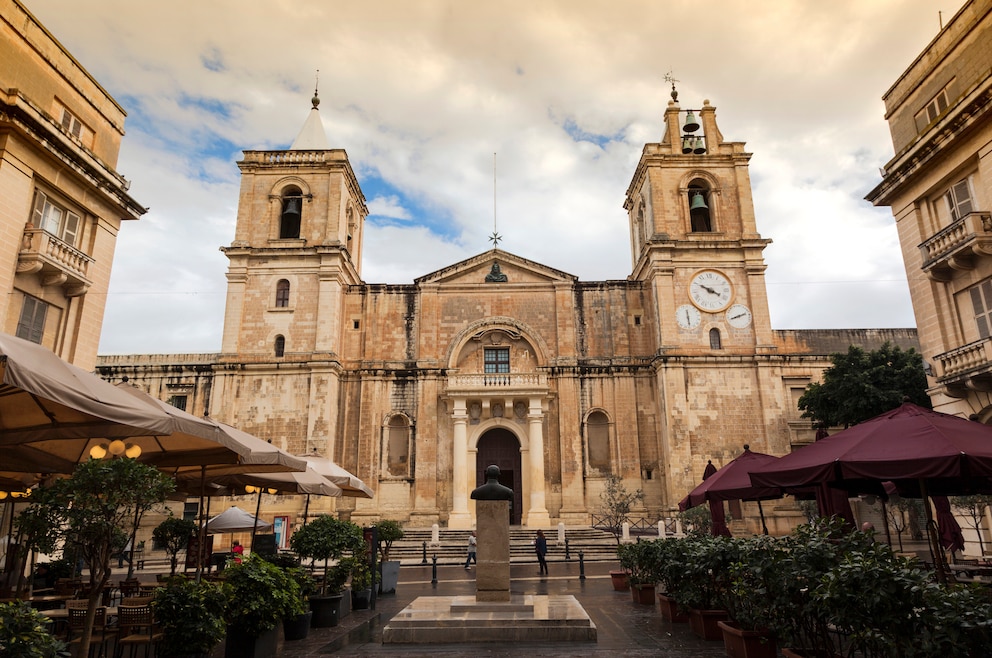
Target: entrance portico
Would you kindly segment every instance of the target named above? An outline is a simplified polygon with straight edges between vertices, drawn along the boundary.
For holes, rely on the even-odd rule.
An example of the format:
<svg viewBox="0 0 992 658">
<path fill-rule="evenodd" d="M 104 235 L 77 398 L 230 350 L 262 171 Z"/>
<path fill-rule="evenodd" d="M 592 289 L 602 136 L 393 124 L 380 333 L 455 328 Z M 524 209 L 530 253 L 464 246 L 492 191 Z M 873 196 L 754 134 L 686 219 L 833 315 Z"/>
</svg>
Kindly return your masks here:
<svg viewBox="0 0 992 658">
<path fill-rule="evenodd" d="M 546 506 L 546 491 L 544 453 L 544 402 L 548 395 L 546 375 L 540 374 L 519 374 L 507 373 L 498 375 L 466 375 L 449 377 L 447 393 L 452 402 L 453 441 L 452 446 L 452 507 L 448 522 L 448 528 L 472 528 L 475 523 L 474 509 L 470 508 L 469 497 L 471 490 L 477 486 L 476 475 L 480 441 L 502 438 L 504 451 L 509 437 L 515 438 L 519 445 L 520 474 L 515 476 L 514 488 L 521 491 L 522 510 L 514 515 L 525 527 L 550 528 L 551 522 Z"/>
</svg>

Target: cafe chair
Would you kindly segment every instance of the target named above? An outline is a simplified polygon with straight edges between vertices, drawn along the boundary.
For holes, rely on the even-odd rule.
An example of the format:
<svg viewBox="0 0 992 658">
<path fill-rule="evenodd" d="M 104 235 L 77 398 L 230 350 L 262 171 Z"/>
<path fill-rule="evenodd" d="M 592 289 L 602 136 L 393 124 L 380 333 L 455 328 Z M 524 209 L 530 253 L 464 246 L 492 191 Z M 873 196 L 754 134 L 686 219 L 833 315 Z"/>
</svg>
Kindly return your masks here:
<svg viewBox="0 0 992 658">
<path fill-rule="evenodd" d="M 155 644 L 161 640 L 163 634 L 157 630 L 151 605 L 140 605 L 142 606 L 122 605 L 118 610 L 118 630 L 119 636 L 115 658 L 123 658 L 125 648 L 128 649 L 128 658 L 135 658 L 136 651 L 140 646 L 143 658 L 147 658 L 151 655 Z"/>
<path fill-rule="evenodd" d="M 94 651 L 98 649 L 96 656 L 103 658 L 107 656 L 107 645 L 117 637 L 117 630 L 108 624 L 107 608 L 102 605 L 96 608 L 89 652 L 90 657 L 94 656 Z M 69 647 L 80 645 L 85 628 L 87 611 L 87 606 L 67 605 L 69 637 Z M 77 601 L 85 604 L 85 601 Z M 66 603 L 77 603 L 76 601 Z"/>
</svg>

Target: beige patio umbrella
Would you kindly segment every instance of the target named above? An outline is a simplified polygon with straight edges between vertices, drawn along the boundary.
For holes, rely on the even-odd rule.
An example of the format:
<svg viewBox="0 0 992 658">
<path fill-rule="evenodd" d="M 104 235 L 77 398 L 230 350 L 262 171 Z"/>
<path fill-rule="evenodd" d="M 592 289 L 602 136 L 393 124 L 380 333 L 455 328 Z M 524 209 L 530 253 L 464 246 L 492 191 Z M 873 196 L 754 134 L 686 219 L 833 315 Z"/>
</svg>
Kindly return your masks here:
<svg viewBox="0 0 992 658">
<path fill-rule="evenodd" d="M 315 455 L 309 455 L 304 457 L 309 467 L 319 474 L 340 487 L 342 491 L 342 495 L 348 497 L 359 497 L 372 498 L 375 494 L 364 482 L 330 459 L 319 457 Z"/>
</svg>

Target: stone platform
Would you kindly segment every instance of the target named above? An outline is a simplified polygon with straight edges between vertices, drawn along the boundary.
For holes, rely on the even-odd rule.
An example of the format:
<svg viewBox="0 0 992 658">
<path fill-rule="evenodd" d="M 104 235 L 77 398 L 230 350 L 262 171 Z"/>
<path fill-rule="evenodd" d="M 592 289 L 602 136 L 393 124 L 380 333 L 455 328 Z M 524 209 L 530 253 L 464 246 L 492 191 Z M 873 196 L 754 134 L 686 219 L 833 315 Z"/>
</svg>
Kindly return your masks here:
<svg viewBox="0 0 992 658">
<path fill-rule="evenodd" d="M 596 626 L 573 595 L 549 595 L 513 594 L 509 602 L 477 602 L 475 596 L 423 596 L 418 598 L 391 619 L 383 629 L 382 640 L 383 644 L 414 643 L 532 642 L 594 642 L 598 639 Z"/>
</svg>

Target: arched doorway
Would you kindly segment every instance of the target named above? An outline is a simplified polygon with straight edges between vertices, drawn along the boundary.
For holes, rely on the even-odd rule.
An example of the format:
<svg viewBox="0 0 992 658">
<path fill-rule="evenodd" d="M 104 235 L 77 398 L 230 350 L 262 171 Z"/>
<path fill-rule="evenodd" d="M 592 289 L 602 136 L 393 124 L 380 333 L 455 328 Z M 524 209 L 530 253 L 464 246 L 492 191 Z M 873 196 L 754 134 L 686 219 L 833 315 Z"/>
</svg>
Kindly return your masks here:
<svg viewBox="0 0 992 658">
<path fill-rule="evenodd" d="M 519 442 L 513 433 L 503 428 L 494 428 L 484 433 L 477 443 L 477 487 L 485 483 L 485 469 L 490 465 L 496 464 L 501 470 L 499 482 L 513 490 L 513 498 L 510 509 L 510 525 L 521 525 L 522 502 L 521 461 Z"/>
</svg>

